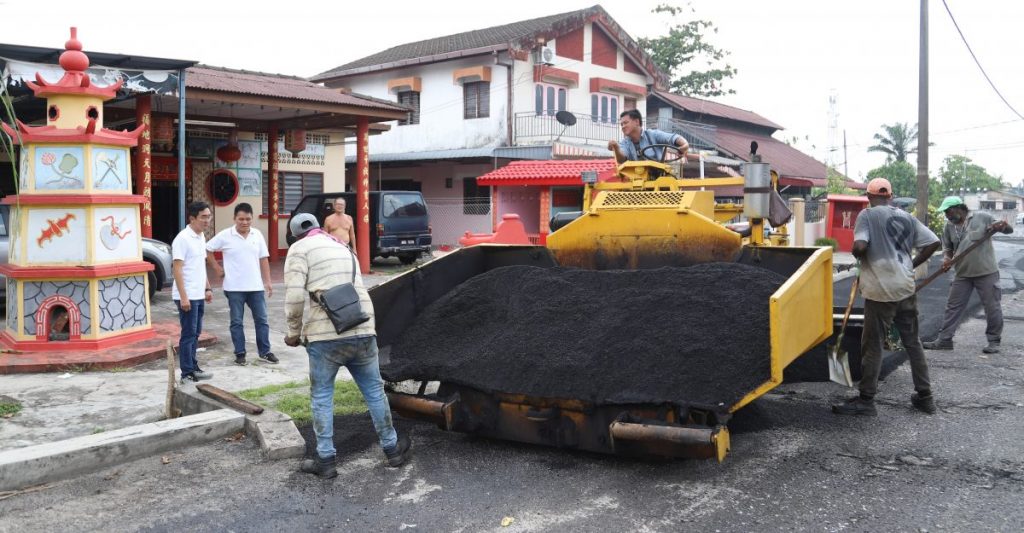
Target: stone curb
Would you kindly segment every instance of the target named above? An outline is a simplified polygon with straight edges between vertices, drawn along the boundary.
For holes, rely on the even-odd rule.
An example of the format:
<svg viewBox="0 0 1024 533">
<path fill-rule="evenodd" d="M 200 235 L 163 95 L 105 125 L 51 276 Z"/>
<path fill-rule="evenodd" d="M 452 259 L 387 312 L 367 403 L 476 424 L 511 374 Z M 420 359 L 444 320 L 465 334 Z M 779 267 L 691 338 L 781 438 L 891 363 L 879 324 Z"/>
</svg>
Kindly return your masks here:
<svg viewBox="0 0 1024 533">
<path fill-rule="evenodd" d="M 264 412 L 258 415 L 245 414 L 245 433 L 259 442 L 261 450 L 268 459 L 275 460 L 302 457 L 305 453 L 305 442 L 291 418 L 286 414 L 270 409 L 265 408 Z M 230 409 L 230 407 L 199 392 L 193 383 L 180 385 L 175 389 L 174 404 L 184 415 L 207 412 L 223 409 Z"/>
<path fill-rule="evenodd" d="M 11 490 L 64 479 L 118 465 L 125 462 L 200 443 L 212 441 L 234 434 L 244 429 L 246 423 L 244 415 L 231 410 L 220 409 L 189 416 L 166 420 L 75 438 L 0 452 L 0 491 Z"/>
</svg>

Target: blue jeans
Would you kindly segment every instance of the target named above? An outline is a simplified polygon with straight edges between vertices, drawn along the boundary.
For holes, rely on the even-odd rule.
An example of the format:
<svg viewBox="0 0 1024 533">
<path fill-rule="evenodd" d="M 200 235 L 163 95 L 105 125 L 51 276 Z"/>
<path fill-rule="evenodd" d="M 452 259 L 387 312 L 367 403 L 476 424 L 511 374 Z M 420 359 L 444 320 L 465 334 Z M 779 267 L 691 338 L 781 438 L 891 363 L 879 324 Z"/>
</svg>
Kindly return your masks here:
<svg viewBox="0 0 1024 533">
<path fill-rule="evenodd" d="M 228 300 L 230 313 L 230 325 L 229 329 L 235 355 L 242 355 L 246 354 L 244 327 L 243 329 L 244 306 L 248 305 L 255 323 L 256 341 L 259 355 L 265 355 L 271 351 L 269 337 L 269 329 L 266 302 L 263 291 L 224 291 Z"/>
<path fill-rule="evenodd" d="M 196 356 L 199 336 L 202 330 L 202 320 L 204 312 L 205 300 L 190 300 L 191 307 L 189 311 L 183 311 L 179 301 L 175 301 L 179 314 L 181 329 L 179 345 L 179 359 L 182 376 L 199 370 Z"/>
<path fill-rule="evenodd" d="M 375 335 L 313 342 L 307 346 L 309 361 L 311 388 L 311 403 L 314 431 L 317 438 L 317 453 L 322 458 L 334 457 L 336 452 L 333 441 L 333 403 L 335 379 L 340 367 L 345 366 L 365 399 L 382 448 L 391 448 L 397 444 L 397 434 L 393 426 L 390 408 L 379 369 L 378 352 Z"/>
</svg>

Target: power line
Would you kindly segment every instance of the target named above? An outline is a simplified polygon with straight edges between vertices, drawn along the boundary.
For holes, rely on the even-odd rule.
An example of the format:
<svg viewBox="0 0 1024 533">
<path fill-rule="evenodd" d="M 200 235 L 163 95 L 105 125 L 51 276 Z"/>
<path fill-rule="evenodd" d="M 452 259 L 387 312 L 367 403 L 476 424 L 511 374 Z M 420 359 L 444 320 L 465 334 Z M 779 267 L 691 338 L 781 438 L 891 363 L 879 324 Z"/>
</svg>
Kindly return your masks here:
<svg viewBox="0 0 1024 533">
<path fill-rule="evenodd" d="M 984 69 L 968 43 L 964 35 L 954 17 L 946 1 L 947 0 L 941 0 L 953 24 L 961 38 L 965 46 L 984 77 L 998 96 L 1009 109 L 1022 120 L 1024 120 L 1024 115 L 1022 115 L 1009 103 L 996 86 Z"/>
</svg>

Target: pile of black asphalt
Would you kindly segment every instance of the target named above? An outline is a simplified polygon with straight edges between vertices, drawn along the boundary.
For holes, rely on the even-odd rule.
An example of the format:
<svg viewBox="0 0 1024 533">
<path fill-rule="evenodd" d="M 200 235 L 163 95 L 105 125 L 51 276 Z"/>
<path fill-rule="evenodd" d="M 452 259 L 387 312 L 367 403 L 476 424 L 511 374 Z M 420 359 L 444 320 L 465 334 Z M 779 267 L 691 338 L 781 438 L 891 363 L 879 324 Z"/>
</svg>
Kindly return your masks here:
<svg viewBox="0 0 1024 533">
<path fill-rule="evenodd" d="M 511 266 L 488 271 L 463 283 L 425 309 L 394 344 L 381 372 L 388 381 L 420 380 L 450 382 L 484 391 L 552 398 L 583 400 L 597 405 L 649 403 L 668 403 L 726 409 L 770 378 L 769 298 L 786 279 L 768 270 L 732 263 L 710 263 L 689 267 L 609 271 Z"/>
</svg>

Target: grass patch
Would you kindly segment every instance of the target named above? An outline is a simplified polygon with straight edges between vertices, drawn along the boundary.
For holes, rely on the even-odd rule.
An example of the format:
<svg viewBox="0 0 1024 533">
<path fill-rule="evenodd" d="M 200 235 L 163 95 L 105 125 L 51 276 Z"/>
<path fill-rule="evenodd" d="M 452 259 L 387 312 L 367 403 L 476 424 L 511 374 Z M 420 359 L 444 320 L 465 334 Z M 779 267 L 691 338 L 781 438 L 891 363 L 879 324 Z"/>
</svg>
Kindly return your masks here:
<svg viewBox="0 0 1024 533">
<path fill-rule="evenodd" d="M 113 367 L 108 369 L 108 372 L 115 373 L 120 373 L 129 372 L 133 370 L 132 368 L 128 367 Z"/>
<path fill-rule="evenodd" d="M 14 401 L 0 401 L 0 417 L 4 418 L 8 418 L 12 417 L 18 413 L 22 410 L 22 406 L 20 402 Z"/>
<path fill-rule="evenodd" d="M 237 394 L 243 398 L 287 414 L 299 425 L 308 424 L 312 419 L 312 414 L 308 389 L 309 385 L 308 381 L 271 385 L 242 391 Z M 339 415 L 357 414 L 367 411 L 367 407 L 361 393 L 355 383 L 350 381 L 339 381 L 335 383 L 334 406 L 334 414 Z"/>
</svg>

